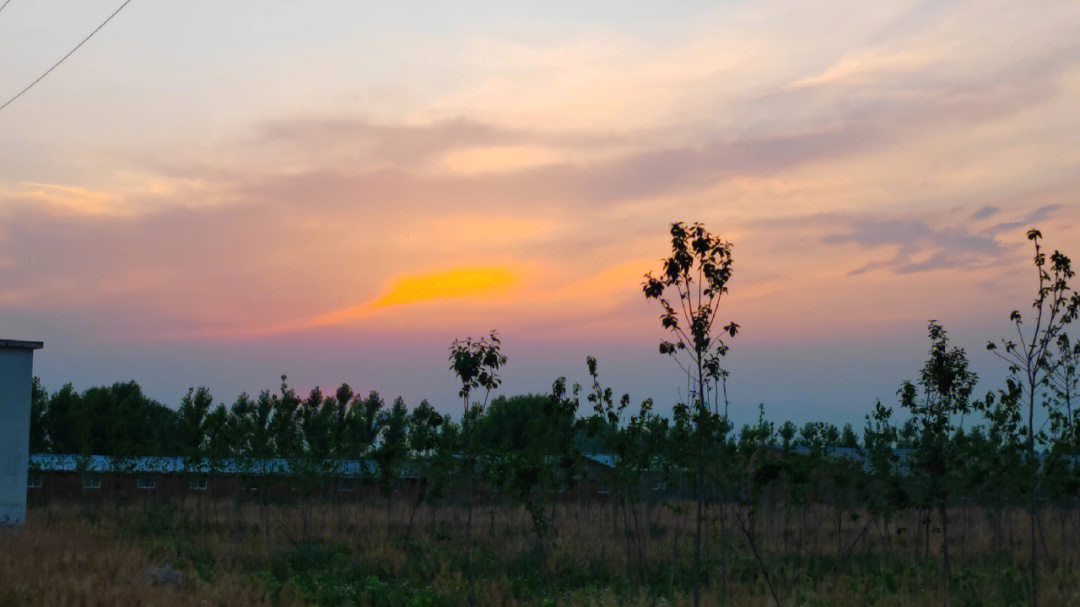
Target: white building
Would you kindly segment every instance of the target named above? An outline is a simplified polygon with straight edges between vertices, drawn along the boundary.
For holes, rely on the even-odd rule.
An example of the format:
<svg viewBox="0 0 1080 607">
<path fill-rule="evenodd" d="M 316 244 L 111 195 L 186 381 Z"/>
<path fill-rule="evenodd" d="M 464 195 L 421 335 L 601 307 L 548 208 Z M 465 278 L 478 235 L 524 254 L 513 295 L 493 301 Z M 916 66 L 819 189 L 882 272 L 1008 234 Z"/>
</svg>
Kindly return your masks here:
<svg viewBox="0 0 1080 607">
<path fill-rule="evenodd" d="M 44 347 L 41 342 L 6 340 L 0 339 L 0 525 L 21 525 L 25 518 L 29 456 L 29 439 L 30 407 L 32 395 L 32 367 L 33 351 Z"/>
</svg>

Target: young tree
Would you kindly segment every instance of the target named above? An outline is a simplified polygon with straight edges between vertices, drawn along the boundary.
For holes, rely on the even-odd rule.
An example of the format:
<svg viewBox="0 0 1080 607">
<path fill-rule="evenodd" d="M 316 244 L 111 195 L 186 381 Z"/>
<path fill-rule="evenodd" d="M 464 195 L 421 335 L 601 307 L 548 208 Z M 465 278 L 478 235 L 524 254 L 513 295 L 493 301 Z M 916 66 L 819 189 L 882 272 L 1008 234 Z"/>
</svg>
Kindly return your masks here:
<svg viewBox="0 0 1080 607">
<path fill-rule="evenodd" d="M 507 357 L 500 351 L 501 344 L 495 331 L 491 331 L 488 338 L 456 340 L 451 344 L 449 357 L 450 369 L 460 382 L 459 396 L 463 403 L 462 436 L 464 444 L 463 464 L 465 468 L 467 499 L 466 539 L 471 543 L 471 534 L 475 485 L 475 463 L 473 421 L 482 414 L 492 390 L 501 385 L 501 379 L 498 374 L 499 369 L 507 363 Z M 483 399 L 479 402 L 474 402 L 474 392 L 478 390 L 483 390 Z M 468 569 L 471 574 L 472 553 L 470 549 L 468 561 Z"/>
<path fill-rule="evenodd" d="M 307 398 L 303 400 L 299 409 L 298 419 L 302 442 L 302 452 L 305 458 L 316 464 L 320 464 L 336 456 L 335 450 L 334 437 L 336 427 L 337 407 L 336 398 L 324 396 L 320 388 L 315 387 L 310 392 Z"/>
<path fill-rule="evenodd" d="M 350 386 L 346 383 L 342 383 L 335 392 L 332 402 L 331 422 L 332 426 L 331 436 L 333 457 L 342 460 L 348 459 L 348 424 L 349 416 L 358 398 Z"/>
<path fill-rule="evenodd" d="M 206 387 L 190 388 L 182 400 L 177 413 L 177 434 L 180 438 L 184 467 L 191 480 L 209 475 L 212 469 L 212 462 L 209 456 L 208 447 L 210 432 L 208 418 L 213 402 L 213 396 Z M 200 492 L 198 500 L 200 526 L 205 523 L 205 492 Z"/>
<path fill-rule="evenodd" d="M 205 424 L 207 436 L 206 453 L 216 470 L 220 468 L 224 460 L 237 452 L 235 448 L 236 437 L 231 432 L 232 428 L 229 422 L 229 413 L 224 404 L 219 404 L 206 415 Z"/>
<path fill-rule="evenodd" d="M 727 376 L 720 361 L 729 349 L 715 328 L 721 299 L 728 291 L 727 284 L 732 274 L 732 251 L 731 244 L 712 234 L 699 222 L 687 228 L 681 221 L 670 225 L 671 255 L 662 261 L 662 271 L 657 275 L 646 273 L 643 289 L 645 299 L 659 302 L 663 312 L 660 317 L 661 326 L 670 332 L 672 339 L 661 341 L 659 348 L 661 354 L 672 356 L 686 374 L 691 385 L 690 404 L 685 414 L 691 423 L 694 454 L 694 490 L 697 509 L 694 552 L 694 606 L 700 605 L 701 565 L 701 546 L 703 530 L 704 486 L 710 452 L 715 452 L 730 428 L 727 415 L 727 402 L 722 416 L 718 412 L 721 383 Z M 739 329 L 737 323 L 729 322 L 722 326 L 722 332 L 733 338 Z"/>
<path fill-rule="evenodd" d="M 268 391 L 262 391 L 255 401 L 246 393 L 241 393 L 229 408 L 229 433 L 233 436 L 234 451 L 238 468 L 243 474 L 242 482 L 247 490 L 252 491 L 262 505 L 261 513 L 265 516 L 267 478 L 265 473 L 264 462 L 273 455 L 273 446 L 270 431 L 270 422 L 272 410 L 271 398 Z"/>
<path fill-rule="evenodd" d="M 406 545 L 411 535 L 415 514 L 421 503 L 429 494 L 429 488 L 437 459 L 437 451 L 440 446 L 439 435 L 440 428 L 443 424 L 443 417 L 425 400 L 412 410 L 408 424 L 408 448 L 420 482 L 410 515 L 405 537 Z"/>
<path fill-rule="evenodd" d="M 1000 343 L 988 342 L 987 349 L 1008 364 L 1011 380 L 1021 389 L 1027 418 L 1026 439 L 1030 484 L 1028 495 L 1031 570 L 1031 605 L 1038 605 L 1037 549 L 1035 500 L 1038 487 L 1039 466 L 1036 456 L 1036 445 L 1039 439 L 1034 424 L 1035 410 L 1040 406 L 1047 406 L 1046 393 L 1048 382 L 1056 363 L 1052 350 L 1056 341 L 1080 310 L 1080 295 L 1069 286 L 1068 282 L 1074 275 L 1069 258 L 1056 249 L 1048 258 L 1041 245 L 1041 231 L 1031 228 L 1027 233 L 1027 239 L 1033 243 L 1034 252 L 1033 257 L 1038 286 L 1032 308 L 1029 327 L 1025 328 L 1022 314 L 1016 309 L 1009 316 L 1015 328 L 1017 339 L 1003 339 Z"/>
<path fill-rule="evenodd" d="M 269 391 L 262 391 L 254 402 L 245 392 L 241 394 L 230 408 L 231 425 L 237 438 L 237 455 L 243 459 L 246 467 L 251 468 L 255 461 L 264 461 L 273 456 L 274 450 L 271 427 L 273 408 L 273 401 Z M 248 472 L 255 473 L 264 471 L 251 469 Z"/>
<path fill-rule="evenodd" d="M 271 396 L 272 414 L 269 430 L 272 437 L 277 456 L 287 460 L 291 460 L 301 455 L 303 444 L 299 421 L 301 401 L 287 382 L 287 376 L 281 375 L 280 395 Z"/>
<path fill-rule="evenodd" d="M 965 414 L 971 411 L 970 397 L 977 381 L 977 375 L 969 369 L 965 352 L 960 348 L 950 348 L 946 332 L 940 324 L 931 319 L 928 330 L 931 343 L 928 358 L 922 370 L 917 384 L 905 381 L 899 391 L 902 407 L 908 410 L 920 428 L 919 441 L 916 453 L 916 466 L 926 477 L 924 504 L 928 511 L 934 506 L 939 510 L 942 527 L 941 547 L 943 560 L 944 591 L 947 597 L 950 566 L 948 547 L 948 507 L 951 487 L 957 482 L 953 465 L 954 454 L 950 448 L 954 427 L 952 421 L 955 416 Z"/>
<path fill-rule="evenodd" d="M 409 431 L 408 424 L 410 420 L 409 411 L 403 399 L 399 396 L 395 400 L 390 409 L 384 411 L 379 415 L 377 423 L 379 429 L 380 440 L 372 455 L 378 467 L 379 483 L 386 500 L 386 517 L 388 538 L 391 534 L 391 509 L 393 493 L 397 490 L 400 480 L 401 472 L 408 455 L 408 441 Z"/>
<path fill-rule="evenodd" d="M 372 456 L 377 445 L 380 431 L 379 421 L 385 404 L 383 399 L 377 391 L 371 390 L 365 398 L 354 397 L 354 403 L 346 414 L 346 431 L 343 440 L 343 451 L 349 459 L 358 460 L 360 464 L 360 477 L 366 481 L 377 480 L 378 472 L 364 463 Z M 362 510 L 364 503 L 361 499 L 359 503 Z"/>
<path fill-rule="evenodd" d="M 47 429 L 44 422 L 49 398 L 38 377 L 34 377 L 32 385 L 31 412 L 29 446 L 30 454 L 45 453 L 49 450 Z"/>
<path fill-rule="evenodd" d="M 740 488 L 738 501 L 741 507 L 734 510 L 735 518 L 765 579 L 766 584 L 775 603 L 779 606 L 780 602 L 763 553 L 758 547 L 756 521 L 763 497 L 770 485 L 780 478 L 780 467 L 769 454 L 776 446 L 775 425 L 765 419 L 764 405 L 759 403 L 759 414 L 757 423 L 752 425 L 747 424 L 740 429 L 735 446 L 735 462 L 734 471 Z M 740 511 L 745 511 L 745 518 Z"/>
<path fill-rule="evenodd" d="M 376 391 L 372 390 L 365 399 L 357 399 L 346 415 L 346 423 L 347 429 L 344 448 L 349 457 L 356 459 L 361 459 L 368 456 L 375 447 L 379 429 L 378 424 L 379 417 L 384 406 L 384 402 L 380 394 Z"/>
<path fill-rule="evenodd" d="M 589 355 L 586 360 L 588 372 L 592 382 L 592 388 L 586 399 L 592 406 L 594 414 L 583 420 L 583 426 L 587 435 L 601 445 L 605 453 L 614 457 L 613 476 L 616 500 L 612 504 L 615 509 L 621 507 L 623 512 L 625 536 L 628 554 L 636 551 L 638 573 L 643 581 L 647 578 L 646 549 L 647 534 L 648 510 L 641 514 L 635 504 L 641 501 L 648 472 L 654 467 L 650 442 L 651 424 L 655 424 L 651 398 L 641 403 L 638 413 L 632 414 L 624 421 L 623 417 L 630 405 L 630 394 L 624 394 L 616 401 L 613 389 L 600 384 L 597 360 Z M 563 396 L 565 384 L 561 377 L 554 387 L 553 402 L 568 402 Z M 629 532 L 633 518 L 633 533 Z M 574 409 L 577 404 L 576 398 L 572 402 Z M 631 540 L 636 540 L 632 547 Z"/>
<path fill-rule="evenodd" d="M 673 339 L 660 342 L 660 353 L 672 356 L 692 381 L 694 390 L 690 400 L 706 409 L 712 399 L 712 411 L 717 413 L 720 381 L 727 376 L 720 362 L 729 349 L 719 334 L 714 332 L 721 297 L 728 292 L 727 283 L 732 275 L 732 251 L 731 244 L 708 232 L 702 224 L 696 223 L 688 228 L 678 221 L 670 227 L 672 254 L 663 261 L 660 275 L 646 274 L 643 289 L 646 300 L 656 300 L 662 307 L 661 326 L 672 333 Z M 739 329 L 736 323 L 730 322 L 722 326 L 722 332 L 734 337 Z"/>
<path fill-rule="evenodd" d="M 488 337 L 475 340 L 468 336 L 465 340 L 455 340 L 450 347 L 450 369 L 460 382 L 459 397 L 463 399 L 464 416 L 463 425 L 467 432 L 471 419 L 483 413 L 491 391 L 502 383 L 497 371 L 507 363 L 507 357 L 500 352 L 501 344 L 495 331 L 491 331 Z M 482 401 L 473 401 L 476 390 L 483 390 L 484 395 Z"/>
<path fill-rule="evenodd" d="M 58 390 L 50 395 L 42 419 L 47 442 L 53 453 L 90 455 L 86 425 L 83 421 L 81 397 L 71 383 L 67 383 Z"/>
<path fill-rule="evenodd" d="M 893 409 L 883 406 L 879 400 L 875 405 L 872 413 L 866 416 L 866 422 L 863 433 L 863 451 L 870 468 L 870 486 L 867 493 L 869 510 L 883 522 L 883 539 L 887 542 L 892 542 L 887 529 L 896 511 L 904 504 L 905 496 L 903 489 L 906 479 L 897 472 L 898 458 L 896 450 L 898 431 L 891 421 Z"/>
<path fill-rule="evenodd" d="M 1055 363 L 1052 370 L 1048 375 L 1048 381 L 1055 404 L 1051 414 L 1052 428 L 1065 448 L 1071 451 L 1076 448 L 1078 440 L 1078 421 L 1074 412 L 1074 405 L 1080 395 L 1080 340 L 1071 341 L 1069 335 L 1062 333 L 1055 342 L 1056 349 L 1053 353 Z"/>
<path fill-rule="evenodd" d="M 213 397 L 206 387 L 189 388 L 182 400 L 177 413 L 177 435 L 181 442 L 185 466 L 189 470 L 201 470 L 205 467 L 207 456 L 206 449 L 209 431 L 207 419 L 213 404 Z"/>
<path fill-rule="evenodd" d="M 563 398 L 561 377 L 552 395 L 520 395 L 509 397 L 498 396 L 477 421 L 475 432 L 486 453 L 489 470 L 485 477 L 503 490 L 503 495 L 522 506 L 531 519 L 535 541 L 529 552 L 539 557 L 539 571 L 550 581 L 547 555 L 549 542 L 555 529 L 555 492 L 564 487 L 573 470 L 574 454 L 576 399 Z"/>
<path fill-rule="evenodd" d="M 334 421 L 337 416 L 337 400 L 331 396 L 324 396 L 320 388 L 316 387 L 309 392 L 308 397 L 300 402 L 296 415 L 299 435 L 295 454 L 289 465 L 292 478 L 292 489 L 297 493 L 301 524 L 301 537 L 306 541 L 309 537 L 310 526 L 316 500 L 325 497 L 340 469 L 340 461 L 336 456 L 334 439 L 335 429 Z"/>
</svg>

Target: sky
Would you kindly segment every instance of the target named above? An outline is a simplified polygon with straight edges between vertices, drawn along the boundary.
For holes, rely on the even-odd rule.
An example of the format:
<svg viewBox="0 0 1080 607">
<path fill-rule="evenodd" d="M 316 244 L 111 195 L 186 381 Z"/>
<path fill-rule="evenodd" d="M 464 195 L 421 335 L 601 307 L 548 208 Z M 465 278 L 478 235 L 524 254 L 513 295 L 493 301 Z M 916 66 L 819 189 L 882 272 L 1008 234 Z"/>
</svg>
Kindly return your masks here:
<svg viewBox="0 0 1080 607">
<path fill-rule="evenodd" d="M 557 376 L 584 382 L 586 355 L 598 356 L 602 381 L 638 401 L 651 396 L 662 411 L 687 395 L 678 365 L 658 354 L 660 309 L 641 296 L 642 277 L 668 253 L 671 221 L 699 222 L 734 245 L 734 273 L 719 318 L 741 325 L 727 358 L 733 416 L 749 422 L 763 403 L 770 419 L 861 421 L 877 399 L 893 404 L 901 381 L 915 378 L 928 350 L 927 322 L 938 319 L 967 353 L 985 391 L 1001 385 L 1007 369 L 983 349 L 987 340 L 1009 336 L 1008 312 L 1029 309 L 1036 285 L 1026 228 L 1040 227 L 1047 247 L 1080 257 L 1080 4 L 1063 2 L 885 2 L 558 3 L 154 2 L 134 0 L 69 59 L 0 114 L 0 338 L 44 340 L 34 367 L 48 389 L 137 380 L 151 397 L 174 406 L 189 386 L 206 385 L 221 402 L 277 386 L 283 373 L 299 390 L 348 384 L 455 412 L 461 407 L 446 358 L 452 340 L 497 330 L 507 356 L 502 393 L 547 392 Z M 13 1 L 0 12 L 0 97 L 5 101 L 44 72 L 115 10 L 120 1 Z"/>
</svg>

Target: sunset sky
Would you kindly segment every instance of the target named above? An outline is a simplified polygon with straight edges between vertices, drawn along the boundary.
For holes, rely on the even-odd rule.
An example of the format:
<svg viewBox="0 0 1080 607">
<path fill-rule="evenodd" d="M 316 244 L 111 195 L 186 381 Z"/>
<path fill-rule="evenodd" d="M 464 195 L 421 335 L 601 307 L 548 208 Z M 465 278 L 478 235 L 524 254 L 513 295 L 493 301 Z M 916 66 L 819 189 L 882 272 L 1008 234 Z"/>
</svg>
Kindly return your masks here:
<svg viewBox="0 0 1080 607">
<path fill-rule="evenodd" d="M 283 372 L 299 390 L 342 383 L 457 412 L 456 389 L 445 358 L 451 340 L 499 330 L 508 359 L 504 392 L 547 392 L 556 376 L 583 381 L 586 354 L 597 355 L 605 383 L 668 407 L 686 393 L 677 365 L 657 354 L 659 308 L 641 297 L 642 275 L 660 266 L 671 221 L 699 221 L 734 244 L 735 272 L 720 318 L 742 326 L 729 355 L 733 412 L 747 422 L 763 402 L 771 419 L 859 421 L 877 398 L 893 404 L 900 381 L 915 377 L 927 351 L 926 321 L 937 318 L 969 354 L 986 390 L 1000 384 L 1006 370 L 983 350 L 986 340 L 1008 335 L 1008 312 L 1029 307 L 1034 286 L 1026 228 L 1041 227 L 1047 246 L 1080 258 L 1080 2 L 686 2 L 675 8 L 621 2 L 557 3 L 158 2 L 135 0 L 55 71 L 0 114 L 0 338 L 44 340 L 34 368 L 49 389 L 137 380 L 153 398 L 174 405 L 189 385 L 207 385 L 221 401 L 276 386 Z M 35 79 L 114 11 L 121 0 L 78 2 L 13 0 L 0 14 L 0 104 Z"/>
</svg>

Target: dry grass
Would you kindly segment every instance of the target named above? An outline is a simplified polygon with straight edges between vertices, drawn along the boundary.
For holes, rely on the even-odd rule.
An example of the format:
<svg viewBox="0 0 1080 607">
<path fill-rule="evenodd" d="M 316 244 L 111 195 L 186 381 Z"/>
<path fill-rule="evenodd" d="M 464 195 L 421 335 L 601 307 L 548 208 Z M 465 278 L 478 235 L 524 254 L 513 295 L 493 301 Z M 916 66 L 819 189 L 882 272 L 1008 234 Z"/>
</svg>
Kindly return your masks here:
<svg viewBox="0 0 1080 607">
<path fill-rule="evenodd" d="M 657 504 L 626 509 L 611 504 L 578 502 L 555 506 L 552 529 L 540 549 L 530 515 L 520 506 L 482 504 L 474 509 L 471 530 L 467 532 L 467 509 L 455 506 L 419 507 L 407 543 L 404 539 L 413 510 L 406 500 L 373 500 L 363 504 L 308 503 L 305 507 L 195 501 L 177 506 L 133 505 L 95 509 L 56 505 L 31 509 L 26 527 L 0 534 L 0 605 L 299 605 L 300 583 L 292 570 L 278 576 L 283 558 L 313 544 L 338 546 L 357 567 L 340 574 L 345 585 L 371 573 L 384 581 L 423 587 L 453 604 L 504 606 L 538 605 L 545 596 L 569 606 L 648 605 L 689 606 L 689 566 L 693 544 L 693 511 L 689 504 Z M 782 605 L 873 605 L 901 607 L 944 603 L 940 570 L 940 521 L 913 510 L 899 513 L 887 523 L 865 512 L 839 512 L 823 505 L 804 509 L 776 505 L 751 511 L 727 505 L 708 510 L 706 556 L 709 580 L 703 604 L 719 604 L 722 592 L 728 605 L 774 605 L 762 572 L 767 569 Z M 1018 509 L 996 512 L 968 506 L 951 510 L 949 531 L 954 605 L 1009 605 L 1025 599 L 1028 544 L 1026 513 Z M 1080 605 L 1080 511 L 1047 509 L 1040 515 L 1041 604 L 1047 607 Z M 150 585 L 144 577 L 147 567 L 178 567 L 188 582 L 182 590 Z M 274 575 L 284 582 L 278 589 L 266 581 Z M 360 604 L 387 604 L 359 597 Z M 762 559 L 753 557 L 751 538 Z"/>
<path fill-rule="evenodd" d="M 174 562 L 152 557 L 151 551 L 134 540 L 119 537 L 111 525 L 92 524 L 77 518 L 70 513 L 31 511 L 27 524 L 19 529 L 0 530 L 0 606 L 81 607 L 101 607 L 151 605 L 162 607 L 220 605 L 272 605 L 268 593 L 248 575 L 239 571 L 224 571 L 211 582 L 202 580 L 188 567 L 182 567 L 183 585 L 179 587 L 155 584 L 147 573 L 148 568 L 173 565 Z M 280 604 L 300 604 L 286 599 Z"/>
</svg>

